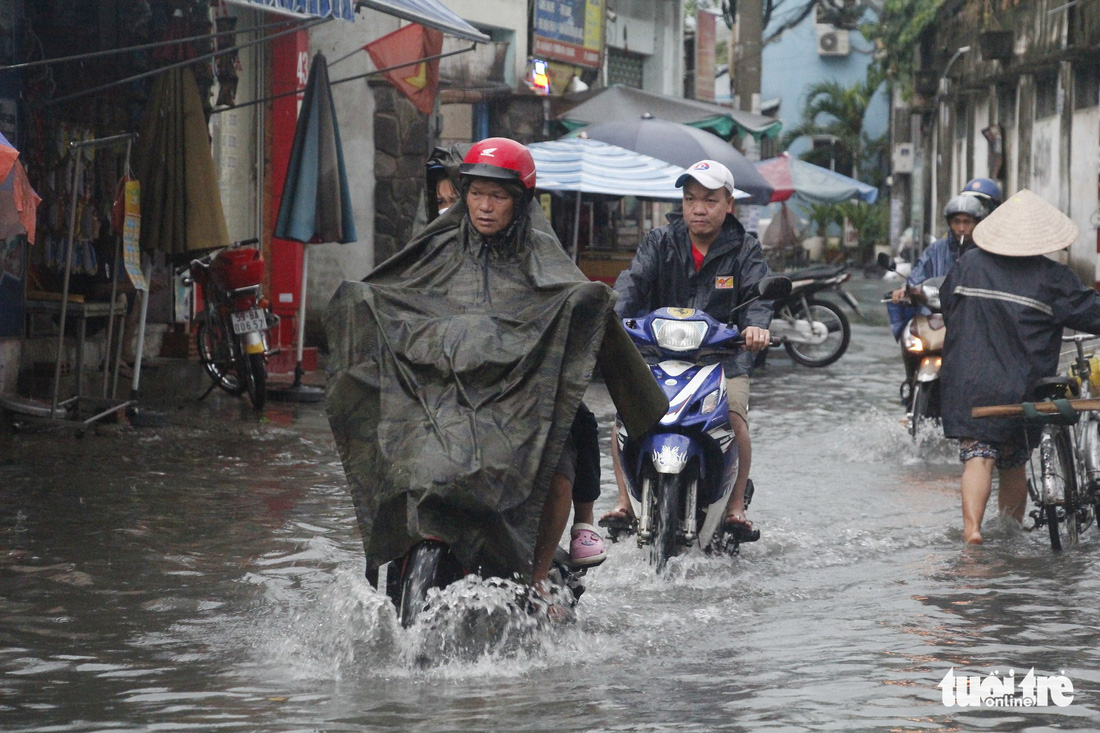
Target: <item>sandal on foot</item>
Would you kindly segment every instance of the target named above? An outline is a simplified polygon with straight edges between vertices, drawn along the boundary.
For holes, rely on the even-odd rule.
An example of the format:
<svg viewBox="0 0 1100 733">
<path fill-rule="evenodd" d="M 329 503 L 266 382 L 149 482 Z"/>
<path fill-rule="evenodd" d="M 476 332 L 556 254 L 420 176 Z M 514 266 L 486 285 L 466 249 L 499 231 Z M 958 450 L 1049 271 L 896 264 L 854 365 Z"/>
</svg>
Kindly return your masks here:
<svg viewBox="0 0 1100 733">
<path fill-rule="evenodd" d="M 760 537 L 760 532 L 754 528 L 752 523 L 743 516 L 732 513 L 726 516 L 724 522 L 724 530 L 740 542 L 744 543 L 757 541 Z"/>
<path fill-rule="evenodd" d="M 575 523 L 571 529 L 570 560 L 572 565 L 576 567 L 588 567 L 600 564 L 606 559 L 606 551 L 602 538 L 592 525 L 585 523 Z"/>
</svg>

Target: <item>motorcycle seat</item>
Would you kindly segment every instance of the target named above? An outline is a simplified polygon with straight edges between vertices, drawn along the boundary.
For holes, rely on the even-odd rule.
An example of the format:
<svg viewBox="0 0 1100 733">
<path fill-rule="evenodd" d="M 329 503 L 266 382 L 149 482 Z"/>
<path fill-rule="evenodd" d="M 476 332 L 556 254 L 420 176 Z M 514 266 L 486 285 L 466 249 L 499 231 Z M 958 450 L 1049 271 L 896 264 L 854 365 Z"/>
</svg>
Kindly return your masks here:
<svg viewBox="0 0 1100 733">
<path fill-rule="evenodd" d="M 1062 375 L 1038 379 L 1035 383 L 1033 383 L 1028 394 L 1028 401 L 1037 401 L 1057 399 L 1075 398 L 1079 396 L 1080 390 L 1077 381 L 1070 377 Z"/>
<path fill-rule="evenodd" d="M 845 269 L 841 266 L 833 265 L 819 265 L 790 272 L 785 272 L 781 274 L 791 280 L 824 279 L 835 277 Z"/>
</svg>

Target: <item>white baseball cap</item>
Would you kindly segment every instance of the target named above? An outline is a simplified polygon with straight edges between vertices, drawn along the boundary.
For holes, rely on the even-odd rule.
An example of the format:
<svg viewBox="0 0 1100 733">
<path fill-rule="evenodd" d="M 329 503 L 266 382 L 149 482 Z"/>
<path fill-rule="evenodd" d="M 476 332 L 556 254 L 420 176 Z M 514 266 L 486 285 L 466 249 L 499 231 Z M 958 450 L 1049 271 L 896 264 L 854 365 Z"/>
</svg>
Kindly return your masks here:
<svg viewBox="0 0 1100 733">
<path fill-rule="evenodd" d="M 726 166 L 716 161 L 706 159 L 698 162 L 687 168 L 685 172 L 678 177 L 675 183 L 676 187 L 682 187 L 689 176 L 708 189 L 714 190 L 726 187 L 731 197 L 734 196 L 736 190 L 733 175 Z"/>
</svg>

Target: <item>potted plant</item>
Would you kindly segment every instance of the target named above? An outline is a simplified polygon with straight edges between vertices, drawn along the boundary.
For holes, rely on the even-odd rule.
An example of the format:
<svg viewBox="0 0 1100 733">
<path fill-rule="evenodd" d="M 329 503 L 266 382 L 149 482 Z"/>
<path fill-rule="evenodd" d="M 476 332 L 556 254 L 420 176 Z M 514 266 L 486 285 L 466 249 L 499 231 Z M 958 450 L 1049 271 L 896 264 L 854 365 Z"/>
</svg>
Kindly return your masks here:
<svg viewBox="0 0 1100 733">
<path fill-rule="evenodd" d="M 838 223 L 838 212 L 835 204 L 814 204 L 809 207 L 808 218 L 810 224 L 809 228 L 813 235 L 803 240 L 803 247 L 806 251 L 808 259 L 812 261 L 820 261 L 825 255 L 825 245 L 830 225 Z"/>
</svg>

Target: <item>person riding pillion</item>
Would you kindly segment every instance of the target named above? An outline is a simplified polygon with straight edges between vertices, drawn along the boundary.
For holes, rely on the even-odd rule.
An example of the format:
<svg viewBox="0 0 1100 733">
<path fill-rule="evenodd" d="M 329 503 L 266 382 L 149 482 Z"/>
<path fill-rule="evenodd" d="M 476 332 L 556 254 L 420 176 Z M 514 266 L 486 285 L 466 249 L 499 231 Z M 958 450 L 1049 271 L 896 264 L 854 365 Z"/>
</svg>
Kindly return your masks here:
<svg viewBox="0 0 1100 733">
<path fill-rule="evenodd" d="M 668 225 L 651 230 L 642 241 L 628 270 L 621 272 L 614 286 L 620 297 L 615 310 L 622 317 L 637 317 L 662 307 L 695 308 L 725 322 L 736 307 L 748 303 L 734 314 L 746 348 L 723 362 L 730 413 L 729 417 L 737 442 L 738 460 L 723 483 L 733 485 L 724 526 L 746 537 L 751 536 L 752 525 L 745 516 L 745 493 L 751 465 L 751 446 L 748 427 L 749 377 L 756 353 L 770 345 L 769 328 L 773 312 L 771 302 L 755 300 L 757 284 L 770 274 L 759 240 L 747 232 L 733 213 L 735 188 L 734 177 L 727 167 L 714 160 L 702 160 L 689 167 L 675 182 L 683 189 L 682 210 L 668 214 Z M 633 519 L 633 512 L 620 462 L 617 438 L 612 435 L 611 447 L 619 494 L 617 506 L 604 518 Z"/>
</svg>

